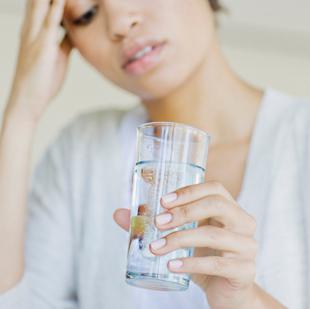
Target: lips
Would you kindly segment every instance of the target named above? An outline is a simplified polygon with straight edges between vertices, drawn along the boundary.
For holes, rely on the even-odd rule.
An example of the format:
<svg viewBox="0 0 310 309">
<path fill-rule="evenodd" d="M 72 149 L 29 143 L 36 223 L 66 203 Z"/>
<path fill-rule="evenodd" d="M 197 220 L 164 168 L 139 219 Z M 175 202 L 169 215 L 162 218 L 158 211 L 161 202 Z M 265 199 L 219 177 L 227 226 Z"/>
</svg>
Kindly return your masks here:
<svg viewBox="0 0 310 309">
<path fill-rule="evenodd" d="M 122 68 L 128 73 L 137 74 L 142 73 L 146 70 L 155 65 L 159 60 L 160 53 L 166 43 L 163 41 L 150 40 L 142 42 L 136 42 L 130 47 L 124 50 L 122 54 L 123 61 Z"/>
</svg>

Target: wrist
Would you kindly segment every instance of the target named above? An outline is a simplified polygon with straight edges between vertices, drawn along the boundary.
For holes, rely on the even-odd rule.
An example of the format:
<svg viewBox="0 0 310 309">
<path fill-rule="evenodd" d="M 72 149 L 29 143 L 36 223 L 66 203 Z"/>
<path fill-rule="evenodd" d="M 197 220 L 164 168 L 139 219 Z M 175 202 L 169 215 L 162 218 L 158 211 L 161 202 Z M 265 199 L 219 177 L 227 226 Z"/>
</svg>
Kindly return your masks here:
<svg viewBox="0 0 310 309">
<path fill-rule="evenodd" d="M 250 308 L 255 309 L 260 309 L 259 292 L 258 286 L 257 286 L 254 282 L 248 292 L 248 295 L 247 300 L 242 308 L 242 309 L 246 309 Z"/>
<path fill-rule="evenodd" d="M 33 116 L 27 108 L 27 104 L 25 102 L 21 103 L 15 102 L 10 101 L 7 106 L 3 114 L 2 127 L 4 129 L 14 130 L 19 131 L 25 131 L 25 133 L 34 133 L 38 124 L 39 119 Z"/>
<path fill-rule="evenodd" d="M 286 309 L 286 307 L 284 306 L 274 298 L 262 289 L 256 284 L 253 284 L 253 286 L 249 295 L 249 300 L 244 308 L 245 309 L 251 308 L 254 309 L 264 309 L 268 308 L 279 309 Z"/>
<path fill-rule="evenodd" d="M 34 136 L 36 129 L 37 125 L 37 121 L 36 121 L 23 112 L 15 111 L 10 111 L 6 110 L 3 115 L 2 126 L 1 130 L 2 134 L 3 135 L 7 135 L 13 137 L 15 139 L 19 137 L 23 138 L 27 137 L 31 138 Z"/>
</svg>

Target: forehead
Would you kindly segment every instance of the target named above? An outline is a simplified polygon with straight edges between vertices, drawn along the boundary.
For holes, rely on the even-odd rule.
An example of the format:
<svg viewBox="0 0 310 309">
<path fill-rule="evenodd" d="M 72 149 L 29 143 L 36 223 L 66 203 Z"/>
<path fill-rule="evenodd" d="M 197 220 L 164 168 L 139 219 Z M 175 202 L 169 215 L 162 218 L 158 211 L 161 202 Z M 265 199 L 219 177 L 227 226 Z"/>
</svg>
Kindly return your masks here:
<svg viewBox="0 0 310 309">
<path fill-rule="evenodd" d="M 99 2 L 99 0 L 67 0 L 66 3 L 64 12 L 64 16 L 67 17 L 71 15 L 72 14 L 77 13 L 75 14 L 81 13 L 81 11 L 87 10 L 92 5 Z"/>
<path fill-rule="evenodd" d="M 93 4 L 99 2 L 99 0 L 67 0 L 66 3 L 65 9 L 73 9 L 77 7 L 81 7 Z"/>
</svg>

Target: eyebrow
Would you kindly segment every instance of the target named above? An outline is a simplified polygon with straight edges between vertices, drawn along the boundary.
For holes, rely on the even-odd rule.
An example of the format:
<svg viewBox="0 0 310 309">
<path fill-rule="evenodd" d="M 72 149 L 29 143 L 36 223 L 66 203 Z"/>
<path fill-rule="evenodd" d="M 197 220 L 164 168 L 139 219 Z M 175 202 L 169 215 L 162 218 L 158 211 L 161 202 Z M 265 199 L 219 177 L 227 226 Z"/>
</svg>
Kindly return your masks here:
<svg viewBox="0 0 310 309">
<path fill-rule="evenodd" d="M 73 0 L 75 1 L 67 1 L 66 4 L 64 11 L 64 16 L 66 17 L 70 17 L 70 12 L 71 14 L 73 10 L 74 11 L 76 7 L 83 6 L 83 1 L 77 0 Z"/>
<path fill-rule="evenodd" d="M 73 16 L 70 15 L 72 15 L 72 11 L 74 10 L 72 1 L 67 1 L 66 5 L 65 5 L 63 18 L 62 22 L 63 24 L 64 20 L 69 19 Z M 75 1 L 76 3 L 76 0 Z"/>
</svg>

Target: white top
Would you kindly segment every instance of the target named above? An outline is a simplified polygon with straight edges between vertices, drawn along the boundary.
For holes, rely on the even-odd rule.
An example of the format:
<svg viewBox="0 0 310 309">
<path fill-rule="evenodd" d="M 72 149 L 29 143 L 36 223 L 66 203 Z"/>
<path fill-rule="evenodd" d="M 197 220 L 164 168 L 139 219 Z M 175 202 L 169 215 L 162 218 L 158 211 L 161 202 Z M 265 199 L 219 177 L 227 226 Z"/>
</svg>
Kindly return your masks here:
<svg viewBox="0 0 310 309">
<path fill-rule="evenodd" d="M 208 309 L 207 300 L 199 287 L 192 283 L 186 292 L 163 292 L 146 290 L 132 287 L 125 283 L 126 256 L 128 235 L 115 224 L 111 216 L 117 207 L 130 207 L 130 187 L 135 154 L 136 126 L 148 120 L 144 109 L 141 105 L 130 111 L 102 111 L 81 116 L 66 128 L 46 153 L 37 168 L 32 181 L 33 185 L 29 197 L 29 217 L 26 247 L 26 271 L 22 281 L 15 288 L 0 296 L 0 309 L 46 309 L 50 308 L 65 309 L 166 309 L 174 307 L 181 309 Z M 257 239 L 260 245 L 257 261 L 257 282 L 265 289 L 289 308 L 303 309 L 310 308 L 310 255 L 310 104 L 298 99 L 291 98 L 268 89 L 261 105 L 251 143 L 241 193 L 238 199 L 238 204 L 257 219 Z"/>
</svg>

